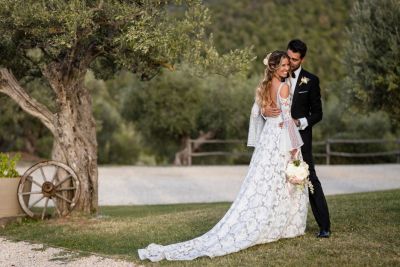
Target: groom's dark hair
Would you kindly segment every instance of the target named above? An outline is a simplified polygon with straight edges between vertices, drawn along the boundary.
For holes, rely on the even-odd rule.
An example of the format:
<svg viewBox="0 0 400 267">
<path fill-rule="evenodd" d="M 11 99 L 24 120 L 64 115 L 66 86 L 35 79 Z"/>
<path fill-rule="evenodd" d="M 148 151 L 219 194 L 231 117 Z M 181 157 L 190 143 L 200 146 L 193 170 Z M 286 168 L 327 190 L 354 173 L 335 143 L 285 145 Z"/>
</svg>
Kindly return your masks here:
<svg viewBox="0 0 400 267">
<path fill-rule="evenodd" d="M 301 58 L 304 58 L 306 54 L 307 50 L 307 48 L 306 44 L 302 41 L 298 39 L 292 39 L 288 44 L 287 49 L 292 51 L 296 53 L 300 53 Z"/>
</svg>

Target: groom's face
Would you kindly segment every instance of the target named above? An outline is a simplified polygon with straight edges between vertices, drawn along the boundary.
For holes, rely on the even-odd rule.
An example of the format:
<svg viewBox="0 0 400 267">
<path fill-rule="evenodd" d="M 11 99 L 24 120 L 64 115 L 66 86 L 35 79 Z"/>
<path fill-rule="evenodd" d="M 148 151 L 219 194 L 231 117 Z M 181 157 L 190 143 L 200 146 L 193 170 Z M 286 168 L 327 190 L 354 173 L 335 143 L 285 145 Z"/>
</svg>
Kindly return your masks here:
<svg viewBox="0 0 400 267">
<path fill-rule="evenodd" d="M 302 63 L 304 59 L 303 57 L 302 59 L 300 53 L 296 52 L 291 51 L 293 50 L 288 49 L 287 53 L 290 59 L 290 64 L 291 70 L 292 72 L 298 69 Z"/>
</svg>

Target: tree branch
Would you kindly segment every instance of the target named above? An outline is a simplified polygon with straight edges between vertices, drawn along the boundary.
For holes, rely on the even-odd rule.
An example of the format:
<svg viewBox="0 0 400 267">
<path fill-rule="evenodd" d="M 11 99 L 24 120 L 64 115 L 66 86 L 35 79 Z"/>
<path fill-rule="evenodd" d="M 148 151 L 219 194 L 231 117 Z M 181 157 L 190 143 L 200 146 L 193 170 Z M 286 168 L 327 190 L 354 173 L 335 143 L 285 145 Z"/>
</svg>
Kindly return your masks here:
<svg viewBox="0 0 400 267">
<path fill-rule="evenodd" d="M 91 43 L 85 50 L 86 50 L 85 56 L 83 56 L 79 62 L 79 68 L 82 72 L 83 69 L 86 74 L 86 71 L 89 67 L 92 62 L 100 55 L 104 52 L 103 51 L 102 49 L 98 49 L 97 45 L 95 43 Z"/>
<path fill-rule="evenodd" d="M 21 87 L 19 83 L 16 79 L 12 72 L 5 68 L 0 68 L 0 93 L 3 93 L 7 95 L 11 98 L 26 112 L 37 118 L 55 135 L 56 132 L 54 123 L 55 115 L 45 106 L 32 97 Z"/>
<path fill-rule="evenodd" d="M 189 157 L 189 149 L 190 148 L 186 147 L 185 148 L 175 154 L 175 156 L 174 165 L 179 166 L 184 165 L 188 165 L 189 161 L 188 159 Z M 200 136 L 196 139 L 194 140 L 196 141 L 193 146 L 191 150 L 194 152 L 199 150 L 202 144 L 201 140 L 202 141 L 208 140 L 214 138 L 215 134 L 215 132 L 213 131 L 209 131 L 205 133 L 202 131 L 200 131 Z M 183 140 L 183 144 L 186 145 L 189 138 L 187 135 Z"/>
<path fill-rule="evenodd" d="M 62 101 L 66 98 L 66 93 L 63 84 L 62 86 L 61 68 L 62 62 L 53 61 L 47 65 L 41 66 L 41 71 L 43 76 L 46 78 L 50 85 L 56 96 L 58 101 Z"/>
</svg>

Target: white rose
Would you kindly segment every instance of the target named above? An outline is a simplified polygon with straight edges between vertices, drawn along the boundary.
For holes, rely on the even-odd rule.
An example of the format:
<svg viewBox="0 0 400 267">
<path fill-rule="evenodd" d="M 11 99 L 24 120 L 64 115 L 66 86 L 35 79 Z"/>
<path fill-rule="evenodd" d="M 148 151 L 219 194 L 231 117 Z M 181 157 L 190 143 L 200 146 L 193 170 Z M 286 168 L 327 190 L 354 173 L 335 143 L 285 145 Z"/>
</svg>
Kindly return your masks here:
<svg viewBox="0 0 400 267">
<path fill-rule="evenodd" d="M 302 161 L 300 165 L 301 166 L 306 169 L 309 170 L 309 166 L 306 162 Z"/>
<path fill-rule="evenodd" d="M 296 176 L 298 176 L 300 178 L 305 179 L 308 175 L 308 170 L 299 166 L 297 171 Z"/>
<path fill-rule="evenodd" d="M 290 163 L 289 163 L 286 170 L 286 174 L 289 176 L 293 176 L 296 175 L 297 169 L 297 168 L 292 162 Z"/>
</svg>

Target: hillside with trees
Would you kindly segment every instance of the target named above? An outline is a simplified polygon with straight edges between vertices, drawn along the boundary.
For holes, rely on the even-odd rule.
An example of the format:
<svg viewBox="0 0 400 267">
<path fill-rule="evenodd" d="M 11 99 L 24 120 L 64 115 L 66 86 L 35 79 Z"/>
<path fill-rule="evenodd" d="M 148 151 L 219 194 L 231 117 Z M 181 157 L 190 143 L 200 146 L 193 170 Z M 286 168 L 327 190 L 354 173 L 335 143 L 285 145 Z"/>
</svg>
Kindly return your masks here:
<svg viewBox="0 0 400 267">
<path fill-rule="evenodd" d="M 245 68 L 236 61 L 237 66 L 228 64 L 222 57 L 220 63 L 226 67 L 207 75 L 198 70 L 195 59 L 189 63 L 191 52 L 182 63 L 149 72 L 145 76 L 137 76 L 123 70 L 112 73 L 113 65 L 107 66 L 107 61 L 100 61 L 93 66 L 93 71 L 85 76 L 85 86 L 93 93 L 93 114 L 97 125 L 98 153 L 99 162 L 110 164 L 172 164 L 188 138 L 246 139 L 247 135 L 248 118 L 255 90 L 263 71 L 262 58 L 269 52 L 276 49 L 284 50 L 289 39 L 300 38 L 308 44 L 309 50 L 304 67 L 320 77 L 325 117 L 314 129 L 314 137 L 316 141 L 328 138 L 393 138 L 399 135 L 398 107 L 399 85 L 399 4 L 397 0 L 378 1 L 374 0 L 347 1 L 343 0 L 326 1 L 322 0 L 297 1 L 293 0 L 273 0 L 263 1 L 247 0 L 235 1 L 221 0 L 217 1 L 209 0 L 204 2 L 208 10 L 203 10 L 210 18 L 210 23 L 204 24 L 206 35 L 210 34 L 216 50 L 208 50 L 209 61 L 201 64 L 217 65 L 212 53 L 229 53 L 238 49 L 252 49 L 254 60 L 249 63 L 247 72 L 230 75 L 230 68 Z M 5 151 L 26 151 L 44 157 L 49 157 L 53 140 L 49 131 L 33 118 L 23 113 L 17 105 L 0 94 L 1 125 L 11 125 L 0 129 L 0 150 Z M 27 81 L 25 87 L 41 97 L 42 102 L 51 104 L 51 98 L 45 94 L 39 81 Z M 243 163 L 249 158 L 210 158 L 196 163 Z M 243 146 L 231 145 L 218 147 L 227 151 L 250 151 Z M 171 13 L 179 19 L 183 16 L 180 9 L 173 9 Z M 345 147 L 353 151 L 359 151 L 360 147 Z M 366 151 L 381 147 L 362 147 Z M 96 74 L 100 66 L 102 75 Z M 208 150 L 208 146 L 202 146 L 201 150 Z"/>
</svg>

